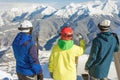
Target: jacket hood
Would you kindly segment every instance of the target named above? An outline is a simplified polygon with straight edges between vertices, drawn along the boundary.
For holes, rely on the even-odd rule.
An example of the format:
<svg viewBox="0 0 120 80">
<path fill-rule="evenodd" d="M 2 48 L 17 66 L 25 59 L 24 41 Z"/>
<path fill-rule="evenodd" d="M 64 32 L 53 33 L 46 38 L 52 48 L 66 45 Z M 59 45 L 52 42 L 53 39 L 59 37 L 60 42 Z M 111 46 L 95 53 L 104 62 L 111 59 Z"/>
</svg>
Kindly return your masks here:
<svg viewBox="0 0 120 80">
<path fill-rule="evenodd" d="M 60 49 L 65 50 L 66 50 L 70 49 L 73 45 L 74 44 L 73 40 L 63 40 L 59 39 L 58 41 L 58 45 Z"/>
<path fill-rule="evenodd" d="M 101 38 L 106 41 L 108 41 L 111 36 L 112 36 L 111 32 L 102 32 L 97 35 L 97 36 Z"/>
<path fill-rule="evenodd" d="M 33 38 L 29 35 L 31 34 L 28 34 L 20 32 L 21 33 L 17 33 L 19 34 L 17 35 L 14 42 L 19 45 L 21 45 L 25 42 Z"/>
</svg>

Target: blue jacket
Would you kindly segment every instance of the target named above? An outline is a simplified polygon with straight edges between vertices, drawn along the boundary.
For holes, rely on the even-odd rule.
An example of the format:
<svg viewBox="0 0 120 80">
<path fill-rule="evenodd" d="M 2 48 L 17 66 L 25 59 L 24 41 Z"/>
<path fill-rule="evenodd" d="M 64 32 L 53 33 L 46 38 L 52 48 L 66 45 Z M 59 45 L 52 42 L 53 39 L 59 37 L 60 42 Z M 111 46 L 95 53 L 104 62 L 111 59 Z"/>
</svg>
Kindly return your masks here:
<svg viewBox="0 0 120 80">
<path fill-rule="evenodd" d="M 14 56 L 16 60 L 16 72 L 17 72 L 26 76 L 30 76 L 38 74 L 42 72 L 42 68 L 41 68 L 38 58 L 37 49 L 34 42 L 32 41 L 32 37 L 28 34 L 26 34 L 21 32 L 19 33 L 18 34 L 15 38 L 12 44 L 13 49 L 14 53 Z"/>
<path fill-rule="evenodd" d="M 95 39 L 93 41 L 91 50 L 90 55 L 87 62 L 85 66 L 86 70 L 90 70 L 89 71 L 90 76 L 92 76 L 96 78 L 104 78 L 108 76 L 108 74 L 111 62 L 113 57 L 113 53 L 116 51 L 118 51 L 118 47 L 116 39 L 114 38 L 112 33 L 110 32 L 102 32 L 100 33 L 99 33 Z"/>
</svg>

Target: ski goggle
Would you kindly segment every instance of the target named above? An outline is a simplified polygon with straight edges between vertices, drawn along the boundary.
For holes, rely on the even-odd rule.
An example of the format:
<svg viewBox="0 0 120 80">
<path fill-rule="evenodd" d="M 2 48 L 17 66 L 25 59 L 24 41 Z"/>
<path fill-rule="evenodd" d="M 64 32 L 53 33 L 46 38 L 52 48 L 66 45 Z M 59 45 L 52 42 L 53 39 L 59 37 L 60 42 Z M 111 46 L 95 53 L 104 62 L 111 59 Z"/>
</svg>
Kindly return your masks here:
<svg viewBox="0 0 120 80">
<path fill-rule="evenodd" d="M 64 37 L 72 37 L 74 35 L 70 34 L 65 34 Z"/>
<path fill-rule="evenodd" d="M 71 40 L 73 36 L 73 34 L 69 34 L 63 33 L 65 34 L 61 34 L 61 39 L 64 40 Z"/>
<path fill-rule="evenodd" d="M 31 29 L 32 30 L 34 28 L 30 27 L 26 28 L 19 27 L 18 30 L 24 30 Z"/>
</svg>

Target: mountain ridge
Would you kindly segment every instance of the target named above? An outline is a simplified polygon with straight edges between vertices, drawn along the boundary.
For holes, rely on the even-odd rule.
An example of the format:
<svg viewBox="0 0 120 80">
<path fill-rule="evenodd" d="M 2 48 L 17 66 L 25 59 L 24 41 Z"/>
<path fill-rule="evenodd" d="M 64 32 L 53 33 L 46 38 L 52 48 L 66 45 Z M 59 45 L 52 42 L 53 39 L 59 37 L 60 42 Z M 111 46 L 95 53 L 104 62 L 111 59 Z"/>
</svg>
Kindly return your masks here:
<svg viewBox="0 0 120 80">
<path fill-rule="evenodd" d="M 73 29 L 75 34 L 79 33 L 80 33 L 83 35 L 87 45 L 91 45 L 90 44 L 92 40 L 96 35 L 99 31 L 98 27 L 97 29 L 97 24 L 104 19 L 108 19 L 111 20 L 111 31 L 120 27 L 120 11 L 115 1 L 113 1 L 107 0 L 106 2 L 102 2 L 98 1 L 86 3 L 81 3 L 75 4 L 77 3 L 72 3 L 63 7 L 60 9 L 56 9 L 53 7 L 46 5 L 41 4 L 41 5 L 35 7 L 34 5 L 31 9 L 31 11 L 29 6 L 28 11 L 20 9 L 14 8 L 10 10 L 3 12 L 4 13 L 0 15 L 0 37 L 1 43 L 0 41 L 1 46 L 10 46 L 15 36 L 15 35 L 20 31 L 16 30 L 14 32 L 9 30 L 9 29 L 13 28 L 16 29 L 20 22 L 26 19 L 30 20 L 33 24 L 34 27 L 33 32 L 33 39 L 35 39 L 35 35 L 38 34 L 39 34 L 39 46 L 41 50 L 49 50 L 53 47 L 51 46 L 49 48 L 45 46 L 47 45 L 54 45 L 54 44 L 59 37 L 59 32 L 61 28 L 67 25 L 67 26 L 71 26 Z M 76 41 L 76 45 L 77 43 L 76 35 L 74 35 L 74 38 L 72 38 Z M 5 32 L 3 31 L 7 30 L 9 31 Z M 48 42 L 50 41 L 53 43 Z M 6 36 L 4 36 L 5 33 Z M 55 40 L 53 39 L 56 38 Z M 55 41 L 51 41 L 52 40 L 53 40 Z M 4 34 L 2 33 L 4 32 Z M 9 34 L 10 33 L 12 34 Z"/>
</svg>

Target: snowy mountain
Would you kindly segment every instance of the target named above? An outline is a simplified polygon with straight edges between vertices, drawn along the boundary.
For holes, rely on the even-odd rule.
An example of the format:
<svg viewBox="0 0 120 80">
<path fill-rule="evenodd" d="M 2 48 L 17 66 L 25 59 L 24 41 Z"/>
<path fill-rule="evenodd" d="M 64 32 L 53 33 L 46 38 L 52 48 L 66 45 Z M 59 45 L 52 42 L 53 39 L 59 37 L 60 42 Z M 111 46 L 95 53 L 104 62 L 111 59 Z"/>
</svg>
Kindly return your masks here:
<svg viewBox="0 0 120 80">
<path fill-rule="evenodd" d="M 90 46 L 91 42 L 96 35 L 99 31 L 97 24 L 104 19 L 108 19 L 111 20 L 111 31 L 117 33 L 120 40 L 120 5 L 114 0 L 106 0 L 106 2 L 102 2 L 99 0 L 97 1 L 84 3 L 80 3 L 76 4 L 77 3 L 72 3 L 63 7 L 60 9 L 55 9 L 55 8 L 48 5 L 40 4 L 35 5 L 29 4 L 29 7 L 26 3 L 25 6 L 27 7 L 22 6 L 20 7 L 12 8 L 9 10 L 4 11 L 0 12 L 0 75 L 0 80 L 8 80 L 8 78 L 13 80 L 17 80 L 17 78 L 15 68 L 15 60 L 12 53 L 11 45 L 14 38 L 19 31 L 17 30 L 17 26 L 18 28 L 20 22 L 26 19 L 30 20 L 33 24 L 34 25 L 33 34 L 33 39 L 35 39 L 35 35 L 38 34 L 39 34 L 39 49 L 43 51 L 39 51 L 39 58 L 40 62 L 42 65 L 44 77 L 44 80 L 52 80 L 47 69 L 48 61 L 48 59 L 50 55 L 50 51 L 44 51 L 45 50 L 51 50 L 52 47 L 56 42 L 59 38 L 59 33 L 60 29 L 66 25 L 68 25 L 72 27 L 74 31 L 74 35 L 73 38 L 76 44 L 78 43 L 76 36 L 77 33 L 81 33 L 86 41 L 87 48 L 85 53 L 87 53 L 80 58 L 79 59 L 79 63 L 77 70 L 79 77 L 81 73 L 85 73 L 84 68 L 85 61 L 87 60 L 89 52 L 90 52 Z M 114 62 L 112 62 L 110 71 L 108 77 L 112 80 L 118 80 L 115 69 Z M 81 66 L 82 64 L 82 68 Z"/>
<path fill-rule="evenodd" d="M 4 25 L 3 19 L 0 17 L 0 26 Z"/>
<path fill-rule="evenodd" d="M 111 20 L 112 24 L 111 25 L 111 31 L 112 31 L 119 28 L 120 26 L 120 7 L 116 1 L 114 0 L 106 0 L 105 2 L 101 2 L 100 0 L 97 1 L 84 3 L 72 3 L 63 7 L 60 9 L 55 9 L 55 8 L 48 5 L 42 4 L 32 5 L 28 7 L 14 8 L 11 9 L 7 11 L 2 11 L 0 14 L 0 48 L 8 46 L 11 46 L 12 41 L 17 33 L 18 32 L 17 27 L 18 27 L 20 22 L 26 19 L 30 20 L 33 24 L 34 25 L 33 34 L 33 39 L 35 39 L 35 35 L 39 33 L 39 48 L 42 50 L 50 50 L 51 48 L 59 37 L 59 33 L 60 29 L 66 25 L 68 25 L 72 27 L 74 31 L 75 34 L 79 33 L 83 34 L 85 41 L 86 39 L 86 43 L 88 46 L 99 31 L 97 25 L 98 23 L 104 19 L 108 19 Z M 76 35 L 74 35 L 74 39 L 77 43 L 76 36 Z"/>
<path fill-rule="evenodd" d="M 62 17 L 66 17 L 67 18 L 72 15 L 76 12 L 78 12 L 78 10 L 81 11 L 82 14 L 83 10 L 87 10 L 89 12 L 86 12 L 86 14 L 93 15 L 107 15 L 118 14 L 119 12 L 115 1 L 111 0 L 105 0 L 107 1 L 102 3 L 101 1 L 90 2 L 86 4 L 87 3 L 77 3 L 79 4 L 72 3 L 64 7 L 55 13 L 55 15 L 61 16 Z M 80 15 L 80 11 L 79 14 L 77 15 Z"/>
</svg>

